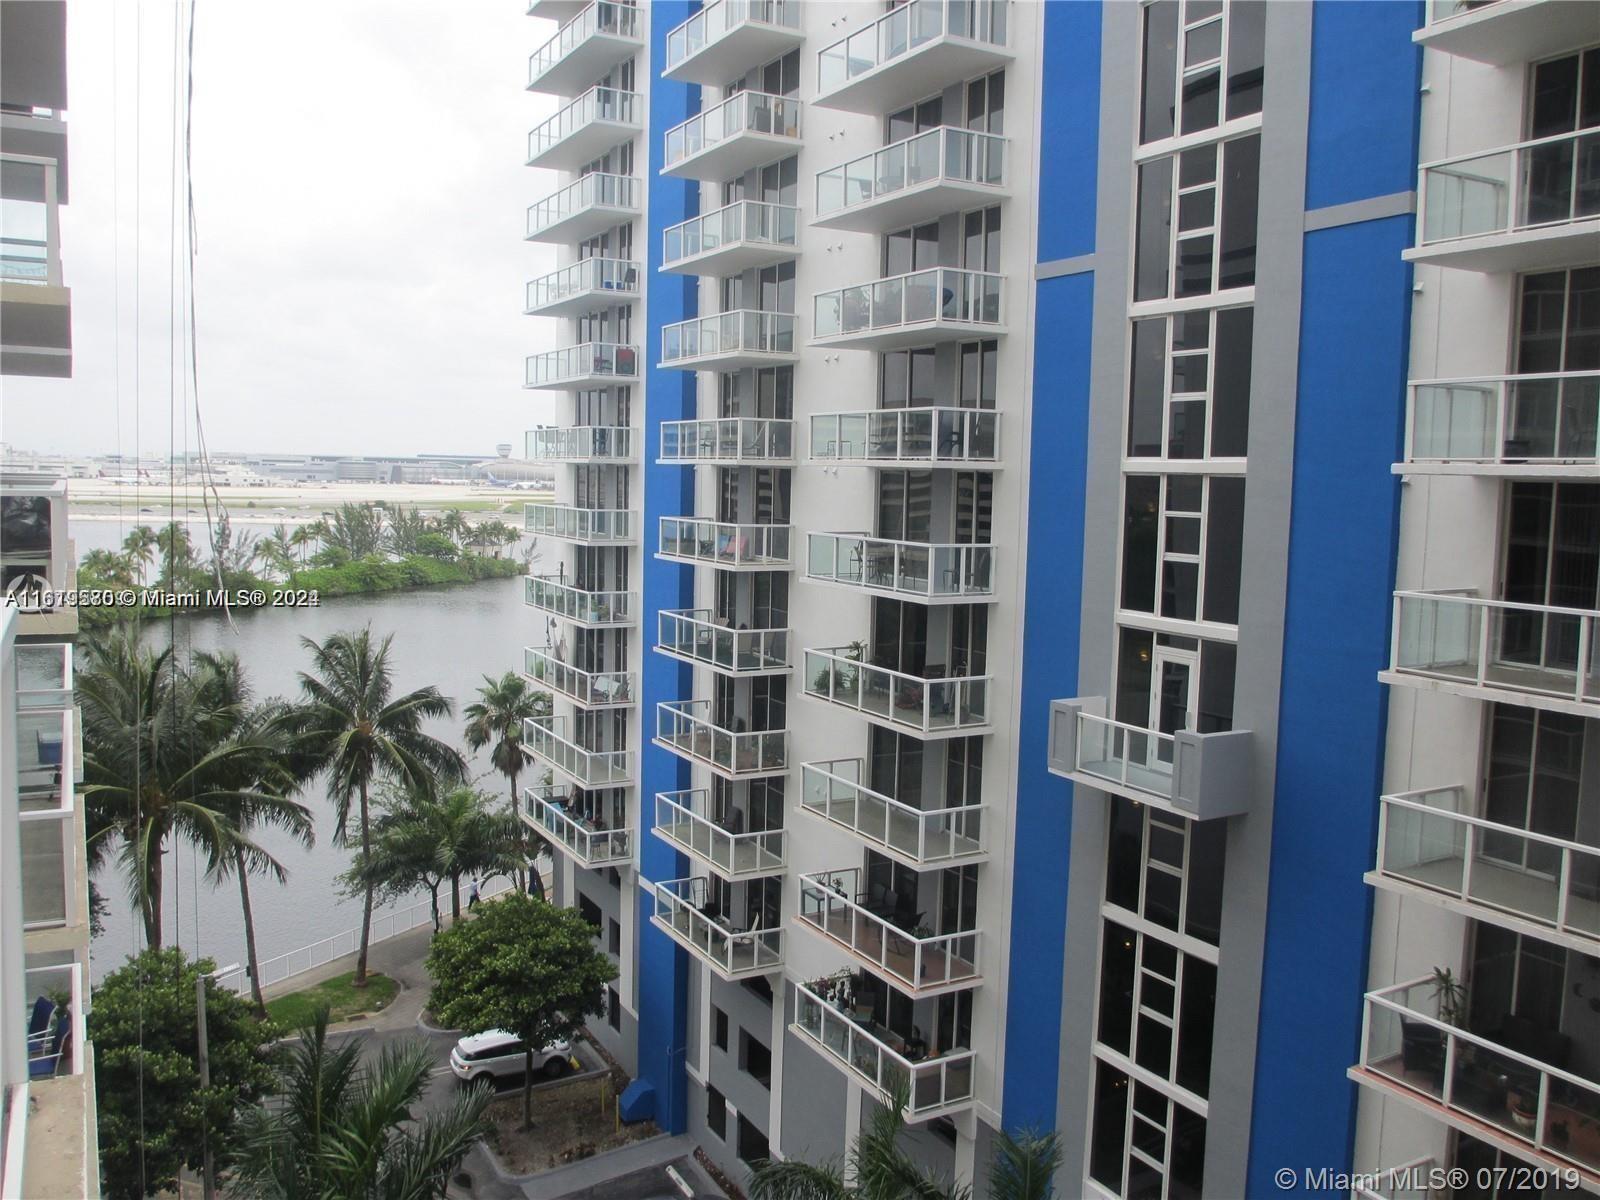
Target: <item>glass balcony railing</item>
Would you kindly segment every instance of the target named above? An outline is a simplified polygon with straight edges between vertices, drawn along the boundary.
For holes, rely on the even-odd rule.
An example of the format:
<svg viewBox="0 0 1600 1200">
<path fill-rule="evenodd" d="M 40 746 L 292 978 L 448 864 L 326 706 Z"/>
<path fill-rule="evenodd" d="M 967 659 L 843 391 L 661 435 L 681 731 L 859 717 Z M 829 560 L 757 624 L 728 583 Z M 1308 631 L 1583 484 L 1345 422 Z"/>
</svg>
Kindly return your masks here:
<svg viewBox="0 0 1600 1200">
<path fill-rule="evenodd" d="M 999 414 L 991 410 L 942 407 L 924 407 L 812 415 L 810 426 L 810 455 L 813 460 L 866 463 L 875 465 L 920 464 L 961 466 L 979 463 L 993 465 L 998 459 Z"/>
<path fill-rule="evenodd" d="M 525 443 L 526 456 L 532 460 L 590 462 L 631 462 L 635 460 L 633 430 L 625 426 L 576 426 L 544 428 L 528 431 Z"/>
<path fill-rule="evenodd" d="M 54 1019 L 70 1021 L 70 1030 L 60 1045 L 61 1054 L 53 1069 L 41 1075 L 31 1087 L 38 1088 L 49 1079 L 84 1075 L 92 1057 L 88 1050 L 87 1016 L 89 989 L 82 962 L 70 962 L 25 968 L 21 982 L 21 993 L 30 1000 L 40 996 L 55 999 L 59 1007 Z M 28 1133 L 29 1159 L 35 1151 L 47 1161 L 52 1154 L 60 1155 L 56 1163 L 68 1156 L 60 1134 L 39 1136 L 45 1129 L 58 1128 L 53 1121 L 40 1121 L 40 1133 Z M 55 1029 L 28 1036 L 27 1048 L 29 1060 L 52 1057 L 55 1052 Z M 70 1113 L 64 1104 L 53 1115 L 65 1120 Z M 85 1112 L 79 1100 L 72 1110 L 81 1119 Z M 91 1170 L 96 1166 L 90 1157 Z"/>
<path fill-rule="evenodd" d="M 930 184 L 947 183 L 1000 189 L 1003 185 L 1006 139 L 1001 136 L 944 125 L 906 138 L 816 174 L 816 211 L 818 219 L 873 203 Z"/>
<path fill-rule="evenodd" d="M 775 250 L 797 247 L 798 207 L 753 201 L 737 201 L 665 229 L 663 233 L 663 265 L 669 267 L 684 261 L 738 246 L 769 247 Z"/>
<path fill-rule="evenodd" d="M 529 59 L 529 86 L 533 87 L 583 44 L 596 36 L 606 36 L 636 40 L 640 38 L 639 20 L 640 8 L 632 3 L 616 3 L 611 0 L 596 0 L 559 28 L 557 33 L 536 51 Z"/>
<path fill-rule="evenodd" d="M 632 594 L 625 591 L 598 591 L 575 587 L 560 576 L 529 576 L 525 577 L 525 600 L 528 605 L 547 613 L 584 625 L 601 626 L 630 625 L 634 622 Z"/>
<path fill-rule="evenodd" d="M 796 0 L 713 0 L 686 21 L 668 32 L 665 75 L 669 76 L 689 60 L 735 31 L 752 22 L 798 32 L 800 28 L 800 3 Z"/>
<path fill-rule="evenodd" d="M 1454 240 L 1550 227 L 1600 216 L 1600 128 L 1591 128 L 1428 164 L 1421 167 L 1421 228 L 1419 245 L 1426 246 Z"/>
<path fill-rule="evenodd" d="M 919 866 L 934 866 L 982 854 L 982 804 L 926 809 L 904 803 L 864 785 L 865 765 L 861 759 L 842 759 L 802 764 L 801 809 L 848 830 L 873 846 L 891 852 Z"/>
<path fill-rule="evenodd" d="M 992 544 L 968 545 L 934 544 L 889 540 L 856 533 L 808 533 L 807 577 L 881 593 L 927 599 L 959 599 L 993 595 L 992 573 L 995 548 Z"/>
<path fill-rule="evenodd" d="M 860 869 L 800 874 L 800 921 L 852 953 L 880 977 L 913 995 L 975 985 L 980 980 L 977 931 L 936 934 L 921 923 L 924 913 L 873 911 L 867 896 L 860 891 Z"/>
<path fill-rule="evenodd" d="M 793 422 L 789 420 L 731 417 L 719 419 L 664 422 L 660 425 L 660 462 L 687 464 L 719 462 L 736 463 L 748 462 L 757 464 L 776 461 L 787 461 L 793 459 Z"/>
<path fill-rule="evenodd" d="M 664 610 L 659 613 L 657 650 L 707 666 L 726 674 L 759 673 L 787 670 L 789 630 L 783 629 L 737 629 L 715 622 L 709 609 Z"/>
<path fill-rule="evenodd" d="M 780 928 L 741 928 L 712 901 L 707 878 L 695 877 L 657 882 L 654 886 L 654 908 L 653 923 L 728 979 L 775 973 L 782 969 L 784 958 L 784 931 Z"/>
<path fill-rule="evenodd" d="M 1078 710 L 1074 760 L 1066 764 L 1069 772 L 1114 787 L 1122 794 L 1136 794 L 1162 803 L 1172 800 L 1176 739 L 1174 735 Z"/>
<path fill-rule="evenodd" d="M 4 206 L 4 224 L 0 231 L 0 283 L 60 287 L 64 283 L 61 260 L 57 178 L 58 166 L 55 159 L 9 153 L 0 155 L 0 180 L 3 184 Z"/>
<path fill-rule="evenodd" d="M 73 884 L 77 876 L 76 849 L 83 836 L 75 823 L 73 782 L 77 773 L 73 709 L 61 707 L 21 707 L 15 718 L 16 753 L 13 768 L 16 774 L 18 799 L 18 838 L 20 846 L 23 927 L 33 929 L 59 926 L 77 918 Z M 20 677 L 24 663 L 16 663 Z"/>
<path fill-rule="evenodd" d="M 906 1115 L 915 1121 L 952 1113 L 968 1107 L 973 1102 L 974 1052 L 964 1048 L 932 1056 L 891 1030 L 823 998 L 819 990 L 827 981 L 816 981 L 811 984 L 797 984 L 795 1027 L 835 1061 L 875 1090 L 885 1104 L 897 1093 L 908 1096 Z"/>
<path fill-rule="evenodd" d="M 731 776 L 759 776 L 781 774 L 787 770 L 788 730 L 734 730 L 712 722 L 710 702 L 706 699 L 658 702 L 656 741 L 667 749 Z"/>
<path fill-rule="evenodd" d="M 927 678 L 858 661 L 843 647 L 805 650 L 805 694 L 923 734 L 972 730 L 988 725 L 987 699 L 990 675 Z"/>
<path fill-rule="evenodd" d="M 693 361 L 743 355 L 764 356 L 792 355 L 795 351 L 795 319 L 793 315 L 741 309 L 662 326 L 662 366 L 685 365 Z"/>
<path fill-rule="evenodd" d="M 563 847 L 584 866 L 593 867 L 632 862 L 632 833 L 626 828 L 606 829 L 573 807 L 565 788 L 551 785 L 523 790 L 525 820 L 556 844 Z"/>
<path fill-rule="evenodd" d="M 73 644 L 68 642 L 42 642 L 16 645 L 14 649 L 16 703 L 19 710 L 40 709 L 66 709 L 74 704 Z"/>
<path fill-rule="evenodd" d="M 548 154 L 579 132 L 602 123 L 636 129 L 640 127 L 644 106 L 642 94 L 597 85 L 565 106 L 553 116 L 530 131 L 528 138 L 528 165 L 536 165 Z"/>
<path fill-rule="evenodd" d="M 1391 1168 L 1383 1168 L 1365 1178 L 1359 1177 L 1352 1190 L 1353 1200 L 1440 1200 L 1439 1189 L 1446 1180 L 1445 1170 L 1435 1158 L 1428 1156 Z"/>
<path fill-rule="evenodd" d="M 1367 1081 L 1416 1096 L 1428 1105 L 1441 1107 L 1452 1115 L 1488 1125 L 1498 1137 L 1537 1154 L 1547 1162 L 1572 1163 L 1588 1171 L 1600 1171 L 1600 1139 L 1593 1135 L 1600 1126 L 1600 1084 L 1532 1057 L 1442 1019 L 1435 981 L 1429 977 L 1366 993 L 1360 1068 Z"/>
<path fill-rule="evenodd" d="M 1600 949 L 1600 847 L 1513 827 L 1472 815 L 1464 789 L 1455 786 L 1381 796 L 1377 873 L 1491 911 L 1482 918 L 1492 922 L 1500 912 L 1572 938 L 1584 939 Z"/>
<path fill-rule="evenodd" d="M 663 170 L 669 172 L 735 138 L 747 133 L 794 139 L 797 145 L 800 131 L 801 101 L 793 98 L 756 91 L 741 90 L 684 122 L 667 130 L 665 136 L 665 163 Z"/>
<path fill-rule="evenodd" d="M 638 378 L 638 350 L 634 346 L 603 342 L 588 342 L 530 356 L 526 360 L 525 388 L 550 388 L 592 382 L 602 385 L 609 380 L 631 381 Z"/>
<path fill-rule="evenodd" d="M 633 775 L 633 756 L 631 751 L 593 751 L 566 739 L 560 732 L 566 728 L 564 717 L 552 716 L 528 719 L 524 725 L 524 744 L 538 757 L 549 763 L 586 788 L 618 786 L 628 783 Z"/>
<path fill-rule="evenodd" d="M 525 531 L 536 536 L 547 536 L 584 543 L 630 543 L 636 539 L 632 510 L 622 509 L 590 509 L 552 503 L 530 503 L 525 505 Z"/>
<path fill-rule="evenodd" d="M 938 323 L 962 326 L 957 335 L 998 330 L 1002 322 L 1001 295 L 1002 275 L 951 268 L 936 268 L 877 280 L 870 283 L 819 293 L 814 298 L 813 340 L 860 335 L 906 327 Z"/>
<path fill-rule="evenodd" d="M 635 697 L 634 675 L 626 671 L 585 672 L 563 661 L 552 647 L 526 647 L 524 672 L 535 682 L 551 689 L 585 707 L 596 708 L 632 705 Z"/>
<path fill-rule="evenodd" d="M 631 261 L 599 257 L 591 257 L 533 280 L 527 284 L 525 312 L 533 313 L 598 293 L 603 303 L 607 298 L 603 293 L 614 293 L 618 299 L 636 297 L 639 291 L 639 264 Z"/>
<path fill-rule="evenodd" d="M 949 37 L 1001 48 L 1006 44 L 1007 5 L 1005 0 L 914 0 L 896 7 L 863 28 L 818 52 L 818 92 L 824 95 L 908 56 L 937 39 Z"/>
<path fill-rule="evenodd" d="M 1420 676 L 1516 697 L 1543 698 L 1586 705 L 1600 705 L 1600 611 L 1479 599 L 1471 592 L 1419 591 L 1395 593 L 1394 634 L 1391 670 L 1397 676 Z"/>
<path fill-rule="evenodd" d="M 1407 463 L 1470 463 L 1501 467 L 1568 464 L 1593 465 L 1600 461 L 1600 372 L 1591 371 L 1426 381 L 1410 384 L 1406 454 Z"/>
<path fill-rule="evenodd" d="M 659 554 L 663 557 L 730 568 L 753 567 L 768 569 L 787 567 L 791 562 L 790 548 L 792 526 L 731 523 L 688 518 L 662 517 L 659 528 Z"/>
<path fill-rule="evenodd" d="M 695 789 L 656 794 L 654 831 L 667 841 L 707 863 L 722 877 L 730 879 L 768 875 L 784 870 L 787 832 L 782 829 L 747 831 L 743 828 L 744 813 L 731 807 L 721 818 L 713 819 L 709 789 Z"/>
<path fill-rule="evenodd" d="M 527 211 L 527 238 L 534 239 L 551 232 L 578 215 L 591 210 L 599 210 L 609 215 L 635 215 L 639 210 L 639 196 L 638 181 L 632 177 L 598 172 L 587 174 L 532 205 Z"/>
</svg>

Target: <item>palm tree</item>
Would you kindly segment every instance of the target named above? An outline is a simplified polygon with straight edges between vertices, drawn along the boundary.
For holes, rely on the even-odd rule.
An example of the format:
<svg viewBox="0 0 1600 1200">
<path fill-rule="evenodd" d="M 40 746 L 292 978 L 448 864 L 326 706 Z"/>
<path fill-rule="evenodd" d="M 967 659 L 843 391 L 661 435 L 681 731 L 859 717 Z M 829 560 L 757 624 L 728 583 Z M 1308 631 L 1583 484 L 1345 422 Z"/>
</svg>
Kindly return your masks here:
<svg viewBox="0 0 1600 1200">
<path fill-rule="evenodd" d="M 351 839 L 351 800 L 357 799 L 361 858 L 364 863 L 371 857 L 370 791 L 379 778 L 391 779 L 415 791 L 432 792 L 440 782 L 453 782 L 465 776 L 465 762 L 457 751 L 422 731 L 423 720 L 453 716 L 453 704 L 431 685 L 394 698 L 390 658 L 392 635 L 375 644 L 369 626 L 359 631 L 334 634 L 320 644 L 306 637 L 301 642 L 313 655 L 314 672 L 299 675 L 304 702 L 285 713 L 283 722 L 310 765 L 327 773 L 327 794 L 335 806 L 336 845 L 348 845 Z M 362 929 L 354 985 L 365 987 L 373 895 L 370 883 L 365 889 Z"/>
<path fill-rule="evenodd" d="M 450 884 L 452 920 L 461 919 L 460 882 L 463 875 L 501 875 L 515 870 L 521 861 L 516 817 L 490 810 L 488 796 L 462 785 L 442 794 L 406 792 L 390 797 L 374 824 L 373 851 L 364 871 L 359 869 L 352 875 L 361 885 L 370 884 L 400 895 L 424 886 L 432 893 L 436 932 L 439 926 L 437 887 L 446 882 Z"/>
<path fill-rule="evenodd" d="M 146 525 L 138 525 L 129 531 L 123 542 L 123 548 L 131 563 L 137 564 L 140 581 L 145 580 L 147 568 L 154 562 L 157 540 L 154 530 Z"/>
<path fill-rule="evenodd" d="M 242 1115 L 236 1130 L 236 1159 L 229 1191 L 240 1196 L 276 1200 L 322 1200 L 326 1197 L 369 1197 L 384 1200 L 443 1200 L 450 1177 L 474 1141 L 490 1129 L 485 1113 L 494 1091 L 486 1086 L 457 1090 L 442 1108 L 422 1113 L 420 1102 L 435 1065 L 432 1050 L 421 1040 L 385 1046 L 375 1059 L 363 1063 L 361 1039 L 347 1039 L 334 1048 L 327 1041 L 328 1010 L 322 1007 L 287 1050 L 279 1074 L 280 1095 Z"/>
<path fill-rule="evenodd" d="M 289 546 L 297 551 L 300 565 L 303 570 L 306 564 L 307 547 L 319 540 L 319 523 L 307 523 L 296 527 L 290 534 L 288 540 Z"/>
<path fill-rule="evenodd" d="M 478 693 L 479 699 L 464 708 L 466 744 L 474 751 L 492 743 L 491 762 L 509 780 L 512 814 L 517 810 L 517 781 L 520 774 L 533 757 L 522 741 L 525 720 L 549 716 L 553 705 L 549 692 L 533 690 L 523 676 L 509 670 L 497 680 L 486 675 Z M 518 829 L 527 831 L 523 841 L 531 841 L 526 858 L 532 891 L 542 898 L 545 892 L 535 861 L 544 848 L 544 841 L 518 820 Z"/>
<path fill-rule="evenodd" d="M 294 555 L 292 537 L 286 524 L 281 522 L 274 526 L 270 534 L 263 537 L 257 542 L 257 549 L 261 558 L 286 578 L 291 574 L 294 563 Z"/>
<path fill-rule="evenodd" d="M 848 1156 L 848 1171 L 837 1161 L 814 1166 L 798 1159 L 768 1160 L 754 1164 L 750 1190 L 751 1200 L 971 1200 L 972 1186 L 943 1178 L 923 1168 L 898 1143 L 905 1126 L 904 1112 L 909 1096 L 908 1084 L 903 1080 L 891 1088 L 888 1104 L 880 1106 L 856 1137 Z M 1011 1135 L 1003 1130 L 998 1136 L 991 1165 L 988 1196 L 993 1200 L 1053 1200 L 1052 1178 L 1061 1160 L 1057 1133 Z"/>
<path fill-rule="evenodd" d="M 154 533 L 155 542 L 162 567 L 159 579 L 169 588 L 180 589 L 187 584 L 195 568 L 193 547 L 187 529 L 179 522 L 170 522 Z"/>
</svg>

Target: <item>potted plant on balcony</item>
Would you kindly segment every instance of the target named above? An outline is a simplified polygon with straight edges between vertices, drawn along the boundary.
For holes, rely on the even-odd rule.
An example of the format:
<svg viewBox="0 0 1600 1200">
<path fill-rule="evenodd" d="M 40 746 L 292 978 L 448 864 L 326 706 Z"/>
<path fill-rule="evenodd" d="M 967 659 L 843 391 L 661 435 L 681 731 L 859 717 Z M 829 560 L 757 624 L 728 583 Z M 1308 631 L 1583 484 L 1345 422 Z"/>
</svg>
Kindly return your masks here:
<svg viewBox="0 0 1600 1200">
<path fill-rule="evenodd" d="M 1432 996 L 1437 1004 L 1439 1019 L 1455 1028 L 1464 1028 L 1467 999 L 1466 986 L 1455 977 L 1451 969 L 1436 966 L 1431 974 Z"/>
</svg>

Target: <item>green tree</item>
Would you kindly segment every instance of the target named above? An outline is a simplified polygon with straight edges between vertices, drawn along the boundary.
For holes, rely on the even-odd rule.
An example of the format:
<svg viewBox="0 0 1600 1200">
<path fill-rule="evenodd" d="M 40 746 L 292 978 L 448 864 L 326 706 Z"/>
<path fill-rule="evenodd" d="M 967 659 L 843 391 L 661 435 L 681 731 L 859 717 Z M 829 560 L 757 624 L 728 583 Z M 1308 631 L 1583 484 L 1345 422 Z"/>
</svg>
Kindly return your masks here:
<svg viewBox="0 0 1600 1200">
<path fill-rule="evenodd" d="M 422 731 L 423 720 L 453 716 L 453 704 L 431 685 L 394 697 L 391 662 L 392 634 L 375 643 L 368 626 L 359 631 L 333 634 L 321 644 L 304 637 L 301 643 L 313 656 L 313 673 L 299 673 L 303 701 L 285 713 L 283 720 L 308 764 L 326 773 L 327 794 L 335 807 L 336 845 L 349 845 L 352 835 L 352 799 L 359 802 L 355 813 L 363 863 L 371 857 L 370 790 L 379 779 L 391 779 L 414 791 L 428 792 L 464 777 L 465 762 L 457 751 Z M 365 987 L 373 894 L 369 884 L 364 901 L 362 927 L 354 985 Z"/>
<path fill-rule="evenodd" d="M 419 1105 L 434 1067 L 433 1051 L 421 1040 L 385 1046 L 374 1061 L 362 1062 L 362 1040 L 352 1038 L 333 1048 L 327 1042 L 328 1011 L 324 1007 L 299 1032 L 299 1040 L 288 1049 L 270 1101 L 240 1117 L 230 1195 L 272 1200 L 443 1200 L 449 1178 L 474 1141 L 489 1131 L 485 1112 L 494 1095 L 489 1086 L 461 1090 L 441 1109 L 423 1114 Z"/>
<path fill-rule="evenodd" d="M 87 587 L 92 579 L 107 586 L 121 588 L 132 587 L 142 581 L 142 570 L 136 578 L 133 560 L 127 554 L 101 549 L 86 552 L 79 564 L 80 573 L 83 578 L 83 586 Z"/>
<path fill-rule="evenodd" d="M 603 987 L 617 977 L 616 967 L 595 947 L 592 927 L 574 910 L 555 906 L 520 892 L 510 892 L 481 907 L 477 919 L 454 925 L 435 936 L 426 963 L 433 985 L 429 1006 L 444 1024 L 472 1034 L 498 1028 L 515 1034 L 524 1043 L 523 1127 L 532 1128 L 533 1053 L 555 1041 L 572 1038 L 582 1027 L 586 1017 L 603 1011 Z"/>
<path fill-rule="evenodd" d="M 281 522 L 274 526 L 270 534 L 258 540 L 257 547 L 259 555 L 280 578 L 287 578 L 293 571 L 295 564 L 295 554 L 291 534 L 286 524 Z"/>
<path fill-rule="evenodd" d="M 157 546 L 157 540 L 155 532 L 151 527 L 141 524 L 130 530 L 123 540 L 123 549 L 131 563 L 135 565 L 141 582 L 145 579 L 148 568 L 154 562 Z"/>
<path fill-rule="evenodd" d="M 486 675 L 478 693 L 479 699 L 467 705 L 463 711 L 467 719 L 465 734 L 467 745 L 474 751 L 491 745 L 491 763 L 509 780 L 512 815 L 516 813 L 518 796 L 517 783 L 520 774 L 533 757 L 522 741 L 525 720 L 549 716 L 552 706 L 550 693 L 532 689 L 525 678 L 509 670 L 498 679 Z M 545 846 L 544 840 L 518 820 L 519 838 L 533 891 L 542 897 L 545 891 L 535 862 Z"/>
<path fill-rule="evenodd" d="M 433 532 L 433 521 L 414 506 L 401 506 L 390 511 L 385 539 L 389 548 L 396 555 L 406 556 L 420 553 L 421 539 Z"/>
<path fill-rule="evenodd" d="M 186 590 L 193 584 L 197 570 L 192 542 L 185 526 L 177 522 L 170 522 L 154 534 L 161 570 L 158 578 L 163 587 L 173 590 Z"/>
<path fill-rule="evenodd" d="M 288 541 L 291 548 L 295 550 L 298 556 L 300 568 L 304 568 L 306 564 L 307 549 L 319 541 L 321 522 L 303 524 L 297 527 L 290 533 Z"/>
<path fill-rule="evenodd" d="M 99 1144 L 105 1196 L 114 1200 L 136 1200 L 174 1190 L 180 1168 L 200 1169 L 208 1142 L 220 1167 L 226 1165 L 235 1115 L 241 1107 L 255 1103 L 273 1085 L 273 1074 L 264 1045 L 277 1031 L 257 1021 L 246 1002 L 208 979 L 205 986 L 210 1088 L 201 1089 L 197 1064 L 196 981 L 216 968 L 209 958 L 191 963 L 179 948 L 149 949 L 106 976 L 94 989 L 94 1005 L 88 1016 L 88 1032 L 93 1044 Z"/>
<path fill-rule="evenodd" d="M 345 503 L 339 506 L 325 523 L 322 539 L 326 546 L 341 550 L 351 558 L 358 559 L 377 553 L 383 548 L 385 520 L 384 509 L 372 504 Z"/>
</svg>

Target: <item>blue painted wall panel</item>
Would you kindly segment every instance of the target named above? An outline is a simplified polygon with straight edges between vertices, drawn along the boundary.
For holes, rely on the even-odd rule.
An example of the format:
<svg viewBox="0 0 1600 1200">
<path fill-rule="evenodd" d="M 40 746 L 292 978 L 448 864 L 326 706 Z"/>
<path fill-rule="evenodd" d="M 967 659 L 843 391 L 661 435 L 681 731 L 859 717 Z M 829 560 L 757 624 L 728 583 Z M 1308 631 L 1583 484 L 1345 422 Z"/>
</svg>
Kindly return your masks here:
<svg viewBox="0 0 1600 1200">
<path fill-rule="evenodd" d="M 1101 11 L 1100 3 L 1049 3 L 1045 7 L 1040 163 L 1009 162 L 1008 177 L 1014 186 L 1025 186 L 1030 173 L 1037 168 L 1040 197 L 1038 261 L 1047 262 L 1091 253 L 1094 249 L 1100 77 Z"/>
</svg>

